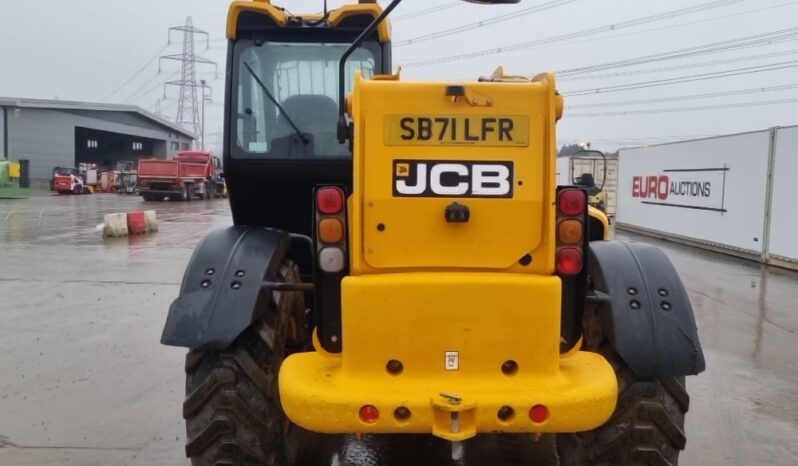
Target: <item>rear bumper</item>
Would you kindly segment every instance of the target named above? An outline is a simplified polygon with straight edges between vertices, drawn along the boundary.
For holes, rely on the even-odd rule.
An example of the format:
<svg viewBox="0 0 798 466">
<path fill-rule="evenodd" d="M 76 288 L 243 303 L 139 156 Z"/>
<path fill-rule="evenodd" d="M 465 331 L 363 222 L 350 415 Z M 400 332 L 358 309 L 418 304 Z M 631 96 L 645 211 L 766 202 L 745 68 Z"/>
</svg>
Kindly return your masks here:
<svg viewBox="0 0 798 466">
<path fill-rule="evenodd" d="M 430 433 L 449 440 L 463 440 L 482 432 L 575 432 L 589 430 L 603 424 L 614 410 L 618 387 L 613 369 L 600 355 L 580 351 L 564 357 L 559 354 L 560 282 L 556 277 L 479 273 L 419 273 L 345 278 L 342 289 L 344 352 L 338 356 L 317 352 L 292 355 L 284 361 L 279 374 L 280 397 L 285 412 L 292 421 L 309 430 L 327 433 Z M 359 409 L 365 405 L 374 405 L 380 412 L 377 422 L 365 423 L 359 419 Z M 530 407 L 544 405 L 549 415 L 543 422 L 533 422 L 529 415 Z M 386 369 L 388 360 L 400 360 L 404 368 L 400 374 L 390 374 Z M 502 363 L 515 360 L 519 369 L 512 375 L 501 372 Z M 499 419 L 499 409 L 510 406 L 515 414 L 508 419 Z M 410 409 L 410 418 L 398 419 L 393 413 L 400 407 Z M 440 394 L 455 395 L 462 401 L 454 402 Z M 456 427 L 452 425 L 452 412 L 458 412 Z M 446 359 L 455 352 L 456 365 Z"/>
</svg>

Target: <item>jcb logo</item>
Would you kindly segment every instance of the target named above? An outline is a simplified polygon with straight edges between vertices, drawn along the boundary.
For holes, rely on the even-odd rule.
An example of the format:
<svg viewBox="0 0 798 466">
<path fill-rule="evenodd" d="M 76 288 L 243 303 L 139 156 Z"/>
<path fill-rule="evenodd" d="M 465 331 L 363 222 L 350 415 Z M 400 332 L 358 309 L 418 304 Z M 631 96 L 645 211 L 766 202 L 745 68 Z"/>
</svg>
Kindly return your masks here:
<svg viewBox="0 0 798 466">
<path fill-rule="evenodd" d="M 459 162 L 453 161 L 413 160 L 395 160 L 393 166 L 393 196 L 438 197 L 490 197 L 511 198 L 513 193 L 513 162 L 475 161 Z"/>
</svg>

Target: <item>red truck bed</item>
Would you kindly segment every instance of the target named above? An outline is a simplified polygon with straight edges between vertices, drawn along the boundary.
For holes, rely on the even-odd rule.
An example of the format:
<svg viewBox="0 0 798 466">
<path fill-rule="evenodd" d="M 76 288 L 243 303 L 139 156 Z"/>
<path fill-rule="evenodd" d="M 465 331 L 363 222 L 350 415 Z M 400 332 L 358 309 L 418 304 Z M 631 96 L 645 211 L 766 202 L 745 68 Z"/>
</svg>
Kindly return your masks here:
<svg viewBox="0 0 798 466">
<path fill-rule="evenodd" d="M 218 192 L 218 184 L 215 159 L 210 152 L 188 151 L 179 153 L 172 159 L 167 160 L 155 159 L 140 159 L 138 167 L 137 190 L 147 200 L 162 200 L 166 195 L 171 199 L 177 197 L 187 201 L 196 195 L 200 198 L 209 198 Z"/>
<path fill-rule="evenodd" d="M 139 161 L 138 172 L 138 178 L 144 178 L 174 179 L 179 177 L 179 162 L 175 160 L 143 159 Z"/>
</svg>

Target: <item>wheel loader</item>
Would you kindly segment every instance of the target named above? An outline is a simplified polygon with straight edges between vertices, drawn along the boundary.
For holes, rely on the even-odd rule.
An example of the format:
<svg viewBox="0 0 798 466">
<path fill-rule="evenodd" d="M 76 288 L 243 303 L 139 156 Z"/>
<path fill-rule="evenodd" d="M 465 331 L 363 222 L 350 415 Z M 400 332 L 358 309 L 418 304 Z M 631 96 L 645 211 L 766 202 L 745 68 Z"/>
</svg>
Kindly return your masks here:
<svg viewBox="0 0 798 466">
<path fill-rule="evenodd" d="M 644 243 L 607 241 L 607 217 L 587 205 L 585 189 L 555 184 L 555 126 L 564 108 L 550 72 L 526 80 L 498 71 L 485 79 L 463 82 L 408 82 L 392 72 L 389 14 L 401 0 L 382 8 L 374 2 L 351 3 L 321 14 L 297 15 L 263 0 L 233 2 L 229 10 L 224 143 L 225 173 L 234 225 L 213 230 L 200 242 L 188 264 L 179 295 L 169 309 L 161 343 L 186 347 L 186 397 L 182 407 L 187 429 L 186 453 L 193 465 L 244 464 L 288 466 L 332 435 L 442 438 L 456 461 L 463 458 L 464 442 L 490 434 L 534 443 L 545 435 L 562 465 L 676 464 L 685 445 L 684 418 L 689 402 L 684 376 L 701 373 L 705 364 L 688 295 L 673 266 L 661 251 Z"/>
</svg>

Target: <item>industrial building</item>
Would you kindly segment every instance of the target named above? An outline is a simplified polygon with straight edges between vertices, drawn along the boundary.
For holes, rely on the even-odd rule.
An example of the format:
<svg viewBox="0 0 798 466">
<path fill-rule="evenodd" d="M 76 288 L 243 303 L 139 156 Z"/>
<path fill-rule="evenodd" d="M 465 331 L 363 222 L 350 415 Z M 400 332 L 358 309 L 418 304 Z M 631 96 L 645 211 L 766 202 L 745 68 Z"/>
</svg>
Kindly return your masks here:
<svg viewBox="0 0 798 466">
<path fill-rule="evenodd" d="M 129 105 L 92 103 L 0 97 L 0 159 L 29 160 L 29 176 L 33 184 L 41 186 L 50 179 L 53 167 L 74 167 L 81 163 L 93 163 L 110 167 L 123 160 L 135 160 L 146 157 L 168 158 L 181 150 L 191 149 L 195 136 L 190 132 L 137 106 Z"/>
</svg>

